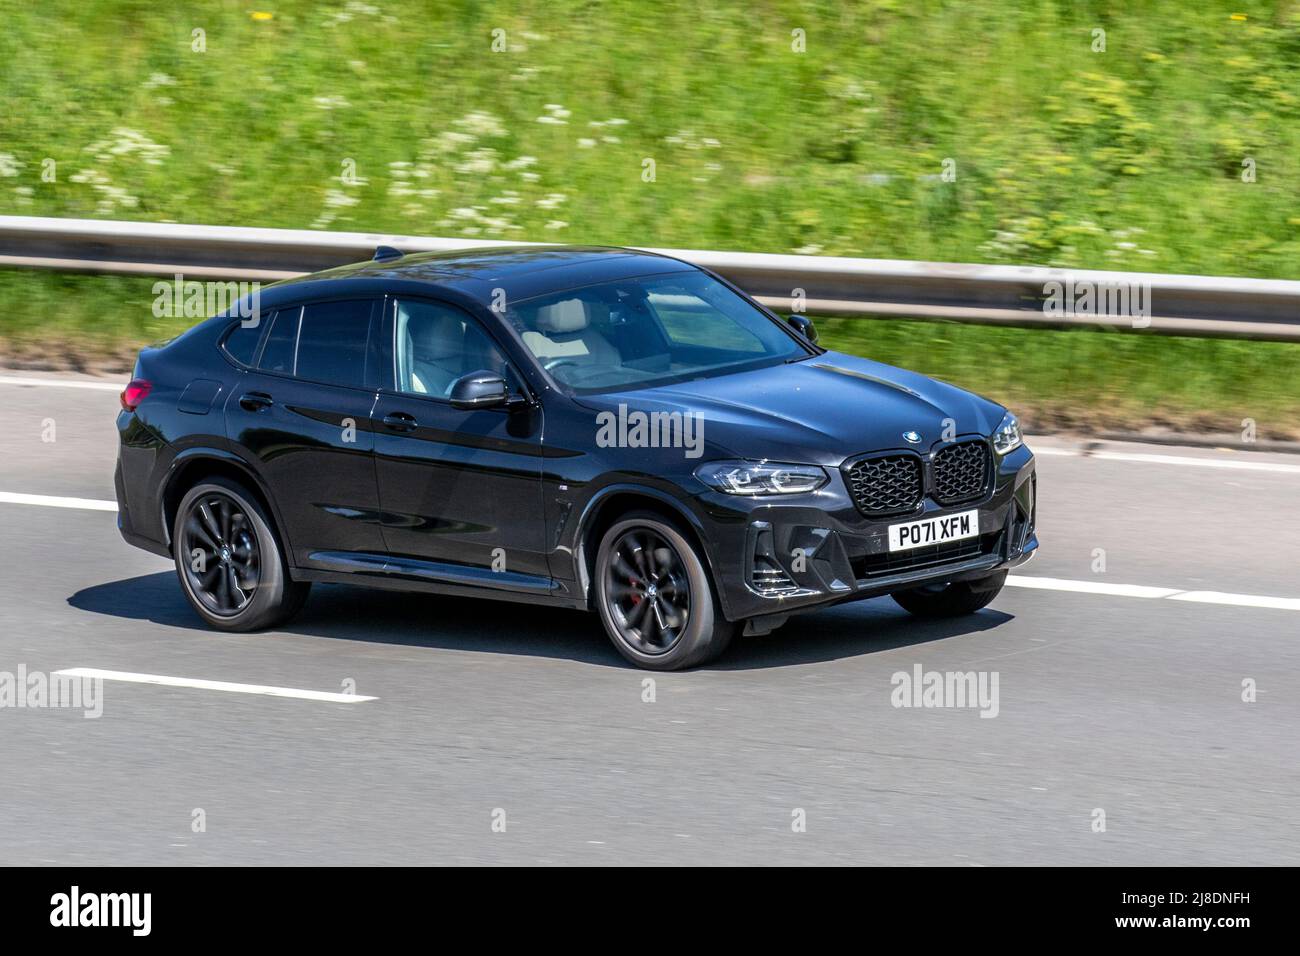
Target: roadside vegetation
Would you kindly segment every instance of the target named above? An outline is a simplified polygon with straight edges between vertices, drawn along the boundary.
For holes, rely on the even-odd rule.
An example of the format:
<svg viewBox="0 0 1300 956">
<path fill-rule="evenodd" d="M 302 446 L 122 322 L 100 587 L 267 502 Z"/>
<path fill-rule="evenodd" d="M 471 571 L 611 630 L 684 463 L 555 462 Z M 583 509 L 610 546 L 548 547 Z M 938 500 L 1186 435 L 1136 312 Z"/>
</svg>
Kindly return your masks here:
<svg viewBox="0 0 1300 956">
<path fill-rule="evenodd" d="M 1300 2 L 1150 0 L 1139 5 L 1096 0 L 868 0 L 850 5 L 792 1 L 640 4 L 630 0 L 428 4 L 414 0 L 155 4 L 143 0 L 55 0 L 39 5 L 4 2 L 0 43 L 0 213 L 759 251 L 1295 278 L 1300 250 Z M 1145 422 L 1232 424 L 1244 416 L 1300 423 L 1300 347 L 1100 333 L 1031 331 L 875 321 L 822 323 L 833 343 L 1010 397 L 1037 400 L 1054 387 L 1052 415 L 1086 426 L 1117 407 Z M 0 357 L 68 364 L 103 362 L 174 330 L 151 314 L 150 280 L 0 272 Z"/>
</svg>

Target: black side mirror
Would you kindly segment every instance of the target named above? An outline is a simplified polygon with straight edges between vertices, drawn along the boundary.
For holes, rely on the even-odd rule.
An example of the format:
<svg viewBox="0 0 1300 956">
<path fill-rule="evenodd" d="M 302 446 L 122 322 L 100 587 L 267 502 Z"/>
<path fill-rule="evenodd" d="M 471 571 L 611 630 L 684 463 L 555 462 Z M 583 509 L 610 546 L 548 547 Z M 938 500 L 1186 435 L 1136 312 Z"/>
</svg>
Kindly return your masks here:
<svg viewBox="0 0 1300 956">
<path fill-rule="evenodd" d="M 463 376 L 453 383 L 449 396 L 450 403 L 456 408 L 471 409 L 498 407 L 508 404 L 510 397 L 505 379 L 497 373 L 487 370 L 479 370 Z"/>
<path fill-rule="evenodd" d="M 812 320 L 805 316 L 800 314 L 790 315 L 788 321 L 789 325 L 802 335 L 806 339 L 811 343 L 816 344 L 818 340 L 818 335 Z"/>
</svg>

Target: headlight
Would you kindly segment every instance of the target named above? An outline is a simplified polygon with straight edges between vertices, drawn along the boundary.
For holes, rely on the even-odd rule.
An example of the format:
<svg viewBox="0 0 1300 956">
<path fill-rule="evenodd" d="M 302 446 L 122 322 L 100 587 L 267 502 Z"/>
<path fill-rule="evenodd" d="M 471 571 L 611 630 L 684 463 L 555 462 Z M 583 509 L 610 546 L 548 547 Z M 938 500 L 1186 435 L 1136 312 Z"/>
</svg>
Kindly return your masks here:
<svg viewBox="0 0 1300 956">
<path fill-rule="evenodd" d="M 1017 417 L 1008 412 L 992 436 L 993 446 L 998 455 L 1004 456 L 1022 445 L 1023 437 Z"/>
<path fill-rule="evenodd" d="M 828 476 L 819 466 L 741 461 L 718 461 L 704 464 L 695 470 L 695 475 L 708 486 L 724 493 L 748 496 L 807 493 L 816 490 L 828 482 Z"/>
</svg>

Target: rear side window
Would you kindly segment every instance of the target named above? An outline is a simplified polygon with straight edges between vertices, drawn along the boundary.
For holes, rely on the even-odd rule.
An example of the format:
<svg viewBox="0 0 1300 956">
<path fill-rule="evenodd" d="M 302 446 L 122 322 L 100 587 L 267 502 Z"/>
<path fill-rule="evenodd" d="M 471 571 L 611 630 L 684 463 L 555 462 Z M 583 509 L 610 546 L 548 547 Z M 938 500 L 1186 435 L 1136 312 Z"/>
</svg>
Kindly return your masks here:
<svg viewBox="0 0 1300 956">
<path fill-rule="evenodd" d="M 297 341 L 299 317 L 302 311 L 299 307 L 278 311 L 274 317 L 272 327 L 262 351 L 259 368 L 265 371 L 293 374 L 294 360 Z"/>
<path fill-rule="evenodd" d="M 264 328 L 264 320 L 248 319 L 236 324 L 227 334 L 222 344 L 223 349 L 234 359 L 242 365 L 252 366 L 259 341 Z"/>
<path fill-rule="evenodd" d="M 336 385 L 361 387 L 365 384 L 366 358 L 371 309 L 371 303 L 366 300 L 314 304 L 304 307 L 298 339 L 295 374 L 300 378 Z"/>
</svg>

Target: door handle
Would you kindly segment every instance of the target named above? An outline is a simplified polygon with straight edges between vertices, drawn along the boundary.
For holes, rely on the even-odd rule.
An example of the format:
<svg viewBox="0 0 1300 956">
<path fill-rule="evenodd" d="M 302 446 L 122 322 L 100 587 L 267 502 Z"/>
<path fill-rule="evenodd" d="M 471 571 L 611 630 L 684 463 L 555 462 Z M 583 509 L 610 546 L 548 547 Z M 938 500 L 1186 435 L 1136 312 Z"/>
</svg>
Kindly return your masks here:
<svg viewBox="0 0 1300 956">
<path fill-rule="evenodd" d="M 239 402 L 240 406 L 248 411 L 255 412 L 269 407 L 273 405 L 273 399 L 269 394 L 254 391 L 245 394 L 240 397 Z"/>
<path fill-rule="evenodd" d="M 395 412 L 387 415 L 382 419 L 383 424 L 388 428 L 395 431 L 406 432 L 415 430 L 418 426 L 417 420 L 412 416 L 403 412 Z"/>
</svg>

